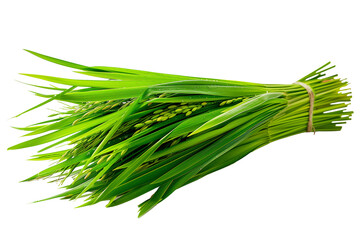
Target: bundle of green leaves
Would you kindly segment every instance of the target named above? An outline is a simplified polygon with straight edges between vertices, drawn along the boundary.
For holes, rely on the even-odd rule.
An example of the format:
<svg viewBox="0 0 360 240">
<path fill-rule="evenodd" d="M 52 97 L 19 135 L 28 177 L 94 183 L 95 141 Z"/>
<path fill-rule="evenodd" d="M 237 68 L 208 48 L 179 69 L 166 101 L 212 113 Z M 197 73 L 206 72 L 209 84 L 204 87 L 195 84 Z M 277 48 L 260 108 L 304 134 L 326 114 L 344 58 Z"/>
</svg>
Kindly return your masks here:
<svg viewBox="0 0 360 240">
<path fill-rule="evenodd" d="M 79 80 L 31 74 L 24 75 L 71 87 L 33 86 L 57 92 L 51 95 L 35 94 L 48 100 L 24 112 L 28 112 L 53 100 L 66 102 L 66 107 L 44 121 L 20 129 L 28 132 L 25 136 L 38 136 L 8 148 L 17 149 L 48 144 L 29 160 L 53 160 L 52 166 L 23 181 L 47 178 L 62 183 L 67 179 L 64 192 L 44 200 L 57 198 L 74 200 L 80 198 L 85 198 L 85 202 L 80 206 L 86 206 L 107 200 L 107 207 L 117 206 L 148 192 L 156 189 L 151 197 L 139 205 L 139 216 L 143 215 L 178 189 L 211 173 L 234 163 L 256 149 L 276 140 L 308 131 L 308 127 L 315 131 L 339 131 L 343 123 L 350 119 L 352 112 L 345 110 L 351 98 L 346 81 L 333 76 L 325 76 L 325 72 L 330 68 L 328 63 L 297 81 L 303 84 L 263 84 L 175 75 L 112 67 L 90 67 L 65 61 L 29 51 L 36 56 L 48 61 L 79 70 L 75 72 L 85 75 L 100 78 L 102 80 Z M 66 143 L 67 149 L 54 151 L 49 150 Z M 309 88 L 316 98 L 310 99 Z M 309 116 L 312 122 L 310 127 Z"/>
</svg>

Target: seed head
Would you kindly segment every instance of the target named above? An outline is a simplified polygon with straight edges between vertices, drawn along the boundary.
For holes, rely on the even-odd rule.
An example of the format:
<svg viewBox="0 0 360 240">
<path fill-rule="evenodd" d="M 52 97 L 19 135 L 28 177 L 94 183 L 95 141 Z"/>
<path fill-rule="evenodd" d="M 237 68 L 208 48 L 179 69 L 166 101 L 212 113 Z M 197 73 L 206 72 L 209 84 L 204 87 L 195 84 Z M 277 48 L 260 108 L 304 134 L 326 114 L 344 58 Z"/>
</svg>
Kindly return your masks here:
<svg viewBox="0 0 360 240">
<path fill-rule="evenodd" d="M 139 123 L 134 126 L 136 128 L 140 128 L 144 126 L 144 123 Z"/>
<path fill-rule="evenodd" d="M 110 160 L 113 156 L 113 154 L 109 154 L 106 160 L 107 162 L 110 161 Z"/>
<path fill-rule="evenodd" d="M 106 110 L 112 107 L 110 106 L 112 105 L 106 105 L 106 106 L 102 108 L 102 110 Z"/>
<path fill-rule="evenodd" d="M 161 109 L 154 111 L 153 114 L 158 114 L 164 111 Z"/>
<path fill-rule="evenodd" d="M 121 103 L 116 103 L 112 105 L 111 108 L 111 109 L 119 105 Z"/>
<path fill-rule="evenodd" d="M 71 124 L 73 125 L 77 124 L 81 119 L 79 119 L 81 118 L 77 119 Z"/>
<path fill-rule="evenodd" d="M 83 178 L 86 179 L 91 175 L 91 172 L 87 173 L 87 175 Z"/>
<path fill-rule="evenodd" d="M 98 160 L 97 164 L 99 164 L 103 162 L 103 161 L 109 156 L 105 155 L 103 156 Z"/>
<path fill-rule="evenodd" d="M 169 115 L 168 118 L 172 118 L 176 116 L 176 113 L 173 113 Z"/>
</svg>

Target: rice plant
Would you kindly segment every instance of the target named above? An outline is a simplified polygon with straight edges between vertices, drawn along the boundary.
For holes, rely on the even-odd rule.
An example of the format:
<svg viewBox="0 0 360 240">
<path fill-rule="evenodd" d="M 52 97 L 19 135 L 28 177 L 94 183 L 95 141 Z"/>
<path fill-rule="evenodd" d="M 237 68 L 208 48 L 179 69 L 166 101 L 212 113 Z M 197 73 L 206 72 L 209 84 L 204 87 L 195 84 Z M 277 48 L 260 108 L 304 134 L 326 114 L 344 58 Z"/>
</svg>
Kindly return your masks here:
<svg viewBox="0 0 360 240">
<path fill-rule="evenodd" d="M 24 136 L 35 136 L 8 149 L 19 149 L 45 144 L 30 160 L 45 160 L 53 162 L 50 167 L 24 180 L 48 179 L 63 184 L 63 193 L 39 201 L 57 198 L 73 200 L 83 197 L 84 201 L 80 207 L 91 205 L 107 200 L 107 207 L 117 206 L 153 190 L 155 191 L 149 199 L 139 205 L 139 216 L 143 215 L 178 189 L 203 177 L 236 162 L 251 152 L 273 141 L 304 132 L 339 131 L 341 127 L 353 114 L 345 108 L 350 104 L 351 94 L 347 87 L 348 83 L 336 75 L 326 76 L 325 72 L 334 67 L 327 63 L 294 83 L 286 84 L 265 84 L 228 80 L 183 76 L 112 67 L 88 66 L 77 64 L 28 51 L 36 56 L 48 61 L 74 69 L 80 74 L 99 78 L 101 80 L 80 80 L 31 74 L 22 74 L 27 76 L 62 85 L 63 87 L 31 85 L 43 89 L 50 90 L 52 94 L 34 93 L 40 97 L 47 98 L 44 102 L 20 114 L 20 115 L 54 100 L 67 103 L 65 108 L 58 111 L 42 121 L 20 129 L 27 132 Z M 68 147 L 64 150 L 54 149 L 64 143 Z"/>
</svg>

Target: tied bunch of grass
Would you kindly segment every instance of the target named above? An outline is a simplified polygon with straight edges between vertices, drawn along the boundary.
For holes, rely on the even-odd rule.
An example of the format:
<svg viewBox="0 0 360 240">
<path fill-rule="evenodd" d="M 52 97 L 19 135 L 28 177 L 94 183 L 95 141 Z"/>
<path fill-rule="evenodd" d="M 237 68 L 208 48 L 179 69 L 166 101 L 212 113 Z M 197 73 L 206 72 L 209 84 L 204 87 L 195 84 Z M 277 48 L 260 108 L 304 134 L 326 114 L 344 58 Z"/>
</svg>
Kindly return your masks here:
<svg viewBox="0 0 360 240">
<path fill-rule="evenodd" d="M 295 84 L 264 84 L 174 75 L 112 67 L 90 67 L 65 61 L 29 51 L 36 56 L 51 62 L 79 70 L 78 73 L 89 76 L 103 78 L 102 80 L 79 80 L 29 74 L 24 75 L 72 87 L 66 88 L 51 86 L 33 86 L 53 90 L 53 95 L 35 94 L 48 100 L 24 112 L 26 112 L 53 100 L 69 103 L 64 110 L 51 115 L 50 119 L 21 129 L 29 132 L 24 136 L 42 135 L 9 148 L 18 149 L 49 143 L 30 160 L 49 160 L 55 162 L 52 166 L 23 181 L 48 178 L 63 183 L 67 178 L 73 180 L 64 187 L 65 192 L 43 200 L 57 198 L 73 200 L 86 197 L 83 207 L 107 200 L 107 207 L 117 206 L 155 189 L 154 195 L 140 205 L 139 216 L 143 215 L 178 189 L 207 175 L 234 163 L 256 149 L 276 140 L 308 131 L 339 131 L 343 123 L 350 119 L 352 112 L 345 109 L 351 98 L 346 81 L 339 79 L 337 75 L 325 76 L 325 72 L 331 68 L 328 63 L 302 78 Z M 66 149 L 49 152 L 42 152 L 64 143 L 68 144 Z"/>
</svg>

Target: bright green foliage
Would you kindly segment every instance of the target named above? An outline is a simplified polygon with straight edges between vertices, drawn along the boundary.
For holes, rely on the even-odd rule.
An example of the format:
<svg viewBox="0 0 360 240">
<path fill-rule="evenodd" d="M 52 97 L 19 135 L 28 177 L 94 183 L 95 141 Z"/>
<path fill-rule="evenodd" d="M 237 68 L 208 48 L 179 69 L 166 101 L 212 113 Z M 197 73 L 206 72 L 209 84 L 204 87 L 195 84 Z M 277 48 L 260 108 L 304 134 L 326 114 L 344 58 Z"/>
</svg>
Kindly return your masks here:
<svg viewBox="0 0 360 240">
<path fill-rule="evenodd" d="M 50 90 L 56 94 L 47 95 L 36 93 L 36 95 L 47 98 L 46 101 L 24 112 L 28 112 L 53 100 L 68 102 L 66 109 L 50 116 L 48 120 L 19 129 L 27 132 L 26 136 L 34 136 L 34 138 L 11 147 L 8 149 L 17 149 L 48 144 L 29 160 L 38 161 L 49 160 L 53 162 L 52 166 L 23 181 L 46 178 L 63 183 L 72 177 L 72 182 L 64 186 L 65 192 L 45 200 L 56 198 L 75 200 L 86 196 L 84 207 L 102 201 L 108 201 L 107 208 L 124 203 L 150 191 L 156 189 L 151 198 L 139 205 L 140 209 L 139 216 L 143 215 L 178 189 L 211 173 L 232 164 L 256 149 L 278 139 L 305 132 L 307 128 L 309 113 L 309 97 L 305 88 L 297 84 L 262 84 L 174 75 L 111 67 L 90 67 L 65 61 L 29 51 L 44 60 L 75 69 L 84 76 L 99 77 L 103 80 L 79 80 L 31 74 L 24 75 L 67 86 L 63 87 L 30 85 L 38 88 Z M 299 80 L 311 87 L 315 94 L 315 101 L 313 117 L 313 126 L 316 131 L 337 131 L 341 129 L 341 124 L 350 119 L 352 112 L 345 110 L 350 101 L 350 92 L 342 89 L 347 86 L 347 82 L 334 76 L 324 77 L 328 63 Z M 68 143 L 68 149 L 48 151 L 62 143 Z"/>
</svg>

